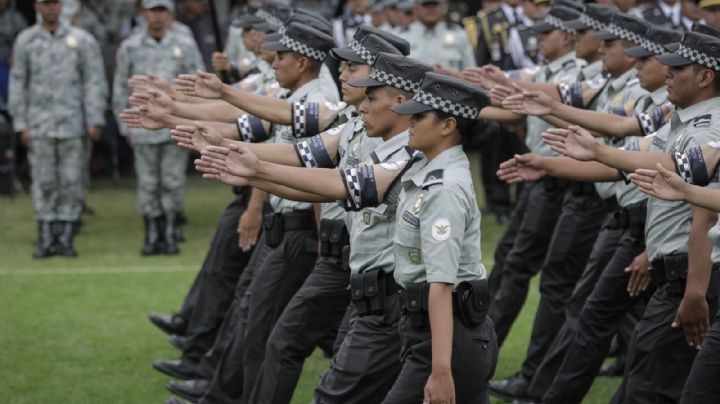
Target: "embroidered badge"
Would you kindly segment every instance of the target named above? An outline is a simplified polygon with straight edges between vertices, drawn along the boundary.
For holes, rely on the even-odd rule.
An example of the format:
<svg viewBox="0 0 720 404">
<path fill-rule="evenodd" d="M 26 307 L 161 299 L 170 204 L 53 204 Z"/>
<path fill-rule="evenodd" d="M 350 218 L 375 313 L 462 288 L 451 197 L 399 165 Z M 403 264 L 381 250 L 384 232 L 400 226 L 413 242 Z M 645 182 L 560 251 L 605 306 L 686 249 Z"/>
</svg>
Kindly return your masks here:
<svg viewBox="0 0 720 404">
<path fill-rule="evenodd" d="M 408 255 L 411 262 L 412 263 L 416 265 L 420 264 L 422 260 L 421 257 L 421 251 L 418 249 L 414 248 L 410 248 L 408 251 Z"/>
<path fill-rule="evenodd" d="M 174 57 L 178 58 L 182 56 L 182 51 L 180 47 L 176 46 L 174 46 L 172 50 L 172 53 Z"/>
<path fill-rule="evenodd" d="M 396 171 L 400 170 L 406 165 L 407 161 L 400 161 L 396 162 L 386 163 L 381 163 L 380 166 L 385 169 L 389 171 Z"/>
<path fill-rule="evenodd" d="M 411 213 L 410 211 L 404 211 L 402 217 L 405 221 L 416 227 L 419 226 L 419 218 Z"/>
<path fill-rule="evenodd" d="M 363 219 L 365 224 L 368 225 L 370 224 L 371 216 L 370 212 L 366 210 L 366 211 L 363 212 Z"/>
<path fill-rule="evenodd" d="M 440 241 L 445 241 L 450 237 L 451 233 L 451 226 L 449 220 L 445 218 L 439 218 L 433 223 L 432 230 L 432 236 L 435 240 Z"/>
<path fill-rule="evenodd" d="M 77 47 L 78 43 L 76 38 L 74 36 L 70 35 L 68 36 L 67 36 L 65 41 L 67 46 L 70 48 L 74 48 Z"/>
<path fill-rule="evenodd" d="M 419 216 L 421 209 L 424 196 L 424 193 L 420 193 L 417 199 L 416 200 L 414 205 L 410 212 L 411 213 L 416 216 Z"/>
<path fill-rule="evenodd" d="M 652 145 L 664 150 L 666 144 L 665 140 L 664 140 L 657 136 L 654 136 L 652 141 Z"/>
</svg>

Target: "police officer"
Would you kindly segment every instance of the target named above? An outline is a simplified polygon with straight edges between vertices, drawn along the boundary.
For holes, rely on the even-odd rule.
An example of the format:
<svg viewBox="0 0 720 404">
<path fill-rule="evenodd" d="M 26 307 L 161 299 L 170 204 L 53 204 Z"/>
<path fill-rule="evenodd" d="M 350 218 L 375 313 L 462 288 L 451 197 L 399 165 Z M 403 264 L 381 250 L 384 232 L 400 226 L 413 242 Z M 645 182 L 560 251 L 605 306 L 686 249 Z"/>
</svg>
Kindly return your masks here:
<svg viewBox="0 0 720 404">
<path fill-rule="evenodd" d="M 27 27 L 27 22 L 21 14 L 11 7 L 11 0 L 0 0 L 0 110 L 6 110 L 5 103 L 7 99 L 7 90 L 13 42 L 18 34 Z"/>
<path fill-rule="evenodd" d="M 648 3 L 646 7 L 641 11 L 641 15 L 644 20 L 654 25 L 665 26 L 669 28 L 680 29 L 682 28 L 682 24 L 681 20 L 682 14 L 681 0 L 655 0 Z"/>
<path fill-rule="evenodd" d="M 336 45 L 340 47 L 345 46 L 353 37 L 356 30 L 363 25 L 371 25 L 370 4 L 370 0 L 347 0 L 344 5 L 341 15 L 336 18 L 332 21 L 332 25 L 333 35 Z"/>
<path fill-rule="evenodd" d="M 644 199 L 635 188 L 624 184 L 617 184 L 611 189 L 598 182 L 596 190 L 617 201 L 621 209 L 610 213 L 595 244 L 591 258 L 568 302 L 565 323 L 537 370 L 526 394 L 539 400 L 552 384 L 551 392 L 544 397 L 546 402 L 579 402 L 589 387 L 607 352 L 612 336 L 616 333 L 620 319 L 638 303 L 639 289 L 629 294 L 625 291 L 631 276 L 625 269 L 636 266 L 633 260 L 644 248 L 641 234 L 644 223 L 638 219 L 644 215 Z M 605 124 L 613 118 L 605 113 L 616 113 L 634 116 L 627 118 L 638 134 L 645 130 L 653 132 L 663 125 L 663 113 L 659 113 L 667 103 L 667 92 L 664 86 L 665 69 L 653 57 L 664 48 L 656 44 L 679 40 L 679 34 L 674 32 L 651 30 L 639 19 L 618 13 L 607 31 L 602 33 L 606 42 L 603 61 L 613 78 L 598 98 L 598 110 L 607 112 L 594 114 L 595 122 L 577 119 L 578 110 L 571 108 L 558 116 L 609 134 L 620 135 Z M 621 41 L 642 43 L 644 48 L 624 46 L 626 55 L 640 58 L 638 65 L 642 75 L 639 85 L 632 67 L 635 63 L 618 52 L 622 50 Z M 652 121 L 649 128 L 640 128 L 639 122 L 659 115 L 660 121 Z M 638 142 L 640 137 L 624 137 L 626 143 Z M 655 42 L 649 43 L 643 39 L 650 37 Z M 645 90 L 652 91 L 648 96 Z"/>
<path fill-rule="evenodd" d="M 702 0 L 698 3 L 698 7 L 702 10 L 703 19 L 707 25 L 715 29 L 720 30 L 720 1 L 716 0 Z"/>
<path fill-rule="evenodd" d="M 13 118 L 15 131 L 22 133 L 23 142 L 31 149 L 32 191 L 35 210 L 38 219 L 39 237 L 35 258 L 45 258 L 56 253 L 71 257 L 77 255 L 73 246 L 74 224 L 79 220 L 83 197 L 82 175 L 83 137 L 97 135 L 104 124 L 103 113 L 106 105 L 107 89 L 101 58 L 98 44 L 87 32 L 60 22 L 61 3 L 56 0 L 37 0 L 36 7 L 43 21 L 23 31 L 15 42 L 9 90 L 9 110 Z M 57 224 L 59 234 L 53 234 L 52 223 Z M 57 86 L 47 95 L 51 86 Z"/>
<path fill-rule="evenodd" d="M 537 183 L 529 183 L 525 185 L 516 205 L 511 224 L 502 239 L 512 240 L 512 245 L 505 257 L 500 274 L 501 278 L 499 288 L 495 293 L 489 314 L 495 324 L 499 343 L 502 344 L 523 303 L 518 297 L 527 293 L 529 279 L 540 269 L 549 241 L 545 234 L 546 229 L 554 227 L 558 217 L 565 190 L 563 184 L 548 181 Z M 560 6 L 551 8 L 550 15 L 556 17 L 545 21 L 552 21 L 555 25 L 552 30 L 540 34 L 541 53 L 550 61 L 535 75 L 535 82 L 558 84 L 576 77 L 580 66 L 573 51 L 574 43 L 572 31 L 563 24 L 575 18 L 576 12 L 565 7 Z M 527 117 L 528 131 L 526 144 L 529 149 L 544 155 L 553 155 L 552 150 L 542 144 L 540 134 L 551 125 L 536 117 Z M 543 24 L 543 31 L 547 28 Z"/>
<path fill-rule="evenodd" d="M 131 142 L 134 150 L 135 167 L 138 178 L 138 196 L 139 206 L 145 222 L 145 242 L 140 254 L 149 255 L 161 253 L 172 254 L 179 253 L 175 234 L 179 225 L 179 216 L 183 207 L 187 151 L 178 147 L 171 141 L 168 130 L 153 131 L 141 129 L 129 129 L 121 125 L 121 134 Z M 147 22 L 147 30 L 132 36 L 123 42 L 118 52 L 117 66 L 114 79 L 113 108 L 117 117 L 127 107 L 130 90 L 127 81 L 133 74 L 159 74 L 170 80 L 181 73 L 190 73 L 202 68 L 202 60 L 196 44 L 184 36 L 179 35 L 168 29 L 173 20 L 174 4 L 168 0 L 143 0 L 143 14 Z"/>
<path fill-rule="evenodd" d="M 618 402 L 655 402 L 664 396 L 677 401 L 700 342 L 696 328 L 708 323 L 709 313 L 715 312 L 717 304 L 717 284 L 704 281 L 710 273 L 710 260 L 688 260 L 688 250 L 699 256 L 710 256 L 709 242 L 702 241 L 717 216 L 713 213 L 681 203 L 669 203 L 650 198 L 648 202 L 645 236 L 653 281 L 657 286 L 635 331 L 629 348 L 628 361 L 622 385 L 615 396 Z M 720 69 L 715 60 L 719 42 L 717 38 L 689 32 L 672 53 L 661 55 L 657 58 L 668 67 L 668 98 L 679 109 L 672 113 L 669 122 L 652 136 L 642 139 L 638 144 L 639 150 L 661 153 L 681 154 L 692 147 L 718 139 L 720 134 L 713 124 L 719 101 L 717 74 Z M 654 168 L 657 158 L 646 159 L 646 154 L 634 155 L 630 152 L 596 144 L 588 133 L 579 130 L 547 138 L 571 156 L 598 161 L 610 167 L 584 172 L 599 181 L 619 177 L 617 170 L 630 171 L 643 167 Z M 554 142 L 566 136 L 565 141 Z"/>
<path fill-rule="evenodd" d="M 307 240 L 316 240 L 316 230 L 311 204 L 292 201 L 273 195 L 270 200 L 274 211 L 273 215 L 266 218 L 264 236 L 266 244 L 271 248 L 266 259 L 256 268 L 246 268 L 244 275 L 250 270 L 254 272 L 246 296 L 252 296 L 247 312 L 247 326 L 236 328 L 232 339 L 224 352 L 209 389 L 200 402 L 226 401 L 250 394 L 264 357 L 266 341 L 276 321 L 292 296 L 301 285 L 313 267 L 316 255 L 307 249 Z M 327 88 L 318 77 L 322 63 L 332 45 L 332 38 L 312 28 L 292 22 L 283 33 L 279 41 L 266 43 L 263 47 L 278 52 L 274 65 L 279 83 L 290 96 L 286 99 L 291 102 L 337 102 L 337 93 L 334 87 Z M 277 143 L 298 143 L 289 126 L 276 126 L 272 130 Z"/>
<path fill-rule="evenodd" d="M 415 13 L 417 21 L 409 25 L 408 29 L 398 34 L 410 42 L 412 57 L 437 65 L 455 72 L 461 72 L 465 67 L 475 66 L 475 61 L 467 36 L 460 27 L 448 24 L 444 20 L 448 3 L 444 0 L 416 0 Z"/>
</svg>

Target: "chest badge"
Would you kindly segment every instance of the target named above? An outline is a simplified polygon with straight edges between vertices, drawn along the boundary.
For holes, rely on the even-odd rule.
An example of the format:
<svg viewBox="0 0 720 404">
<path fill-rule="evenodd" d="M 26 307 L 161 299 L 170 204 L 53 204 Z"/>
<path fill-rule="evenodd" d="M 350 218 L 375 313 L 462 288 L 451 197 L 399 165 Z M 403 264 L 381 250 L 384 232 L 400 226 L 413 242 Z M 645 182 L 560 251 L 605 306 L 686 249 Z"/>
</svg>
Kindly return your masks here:
<svg viewBox="0 0 720 404">
<path fill-rule="evenodd" d="M 445 44 L 447 45 L 451 45 L 455 43 L 455 38 L 453 34 L 451 33 L 446 33 L 444 39 Z"/>
<path fill-rule="evenodd" d="M 368 225 L 370 224 L 371 219 L 371 215 L 369 211 L 364 211 L 363 214 L 363 219 L 365 224 Z"/>
<path fill-rule="evenodd" d="M 73 36 L 72 35 L 68 35 L 65 40 L 66 45 L 70 48 L 75 48 L 77 47 L 78 43 L 77 39 Z"/>
<path fill-rule="evenodd" d="M 417 265 L 421 263 L 421 251 L 418 249 L 414 248 L 410 248 L 408 251 L 408 256 L 411 263 Z"/>
<path fill-rule="evenodd" d="M 180 47 L 176 46 L 174 46 L 172 50 L 172 53 L 174 57 L 178 58 L 182 56 L 182 51 Z"/>
<path fill-rule="evenodd" d="M 351 153 L 352 156 L 357 156 L 359 149 L 359 141 L 355 141 L 352 146 Z"/>
</svg>

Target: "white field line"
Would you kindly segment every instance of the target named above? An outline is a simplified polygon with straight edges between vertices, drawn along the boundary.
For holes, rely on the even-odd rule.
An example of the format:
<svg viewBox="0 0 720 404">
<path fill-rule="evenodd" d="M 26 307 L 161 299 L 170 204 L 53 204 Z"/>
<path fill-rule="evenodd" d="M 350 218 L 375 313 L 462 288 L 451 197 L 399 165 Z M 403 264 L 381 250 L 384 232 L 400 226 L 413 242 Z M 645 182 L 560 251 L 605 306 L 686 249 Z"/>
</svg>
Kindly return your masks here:
<svg viewBox="0 0 720 404">
<path fill-rule="evenodd" d="M 170 266 L 148 267 L 139 267 L 101 268 L 64 268 L 42 269 L 22 269 L 0 270 L 0 276 L 57 275 L 105 274 L 143 273 L 162 273 L 185 272 L 198 271 L 197 265 L 192 266 Z"/>
</svg>

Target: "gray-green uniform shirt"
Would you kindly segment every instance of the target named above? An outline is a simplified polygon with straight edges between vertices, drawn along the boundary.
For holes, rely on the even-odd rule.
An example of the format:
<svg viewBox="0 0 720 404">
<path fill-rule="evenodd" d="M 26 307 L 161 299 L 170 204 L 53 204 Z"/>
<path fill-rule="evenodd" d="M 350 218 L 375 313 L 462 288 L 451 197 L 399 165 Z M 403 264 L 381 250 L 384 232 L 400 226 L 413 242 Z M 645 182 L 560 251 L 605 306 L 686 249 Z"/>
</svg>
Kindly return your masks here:
<svg viewBox="0 0 720 404">
<path fill-rule="evenodd" d="M 584 62 L 575 58 L 575 52 L 570 52 L 565 55 L 551 62 L 544 66 L 536 73 L 534 82 L 539 83 L 552 83 L 557 85 L 561 82 L 573 81 L 577 76 Z M 553 126 L 540 117 L 532 116 L 527 117 L 527 129 L 526 144 L 529 150 L 533 153 L 544 156 L 555 156 L 558 154 L 553 152 L 550 146 L 544 143 L 540 135 Z"/>
<path fill-rule="evenodd" d="M 637 103 L 640 98 L 645 96 L 649 93 L 640 87 L 639 82 L 636 77 L 637 73 L 636 69 L 632 68 L 617 78 L 611 78 L 609 82 L 598 97 L 596 111 L 624 116 L 628 115 L 627 110 L 633 111 Z M 623 186 L 618 182 L 597 182 L 595 185 L 596 190 L 602 199 L 607 199 L 616 195 L 616 188 Z M 625 140 L 611 137 L 597 139 L 601 143 L 608 144 L 615 147 L 621 147 L 625 144 Z"/>
<path fill-rule="evenodd" d="M 620 206 L 625 207 L 630 205 L 647 199 L 647 195 L 641 192 L 638 187 L 630 183 L 622 182 L 617 182 L 614 188 L 616 198 Z M 654 108 L 658 108 L 667 103 L 667 88 L 664 86 L 641 98 L 637 103 L 634 115 L 637 116 L 642 113 L 652 110 Z M 637 150 L 640 148 L 636 146 L 642 137 L 638 136 L 632 136 L 624 138 L 624 148 L 628 150 Z"/>
<path fill-rule="evenodd" d="M 10 73 L 8 105 L 15 131 L 20 132 L 28 129 L 33 137 L 67 138 L 84 136 L 87 126 L 105 125 L 104 113 L 107 103 L 107 87 L 100 49 L 96 40 L 87 32 L 79 28 L 61 24 L 57 31 L 52 34 L 37 24 L 26 29 L 19 34 L 13 48 L 13 66 Z"/>
<path fill-rule="evenodd" d="M 400 195 L 400 183 L 396 182 L 387 192 L 381 204 L 375 207 L 366 207 L 360 211 L 350 213 L 349 218 L 352 224 L 348 227 L 350 231 L 350 258 L 349 263 L 352 274 L 362 273 L 373 269 L 381 269 L 388 273 L 393 271 L 395 267 L 392 242 L 395 229 L 395 220 L 396 210 Z M 407 146 L 409 135 L 408 131 L 405 131 L 382 143 L 370 153 L 372 162 L 368 160 L 368 164 L 405 162 L 412 158 L 411 151 Z"/>
<path fill-rule="evenodd" d="M 133 92 L 126 81 L 135 74 L 156 74 L 163 77 L 171 82 L 180 74 L 192 74 L 203 67 L 202 58 L 196 44 L 186 36 L 170 30 L 159 41 L 153 38 L 145 31 L 134 35 L 123 41 L 118 52 L 116 69 L 113 84 L 113 111 L 117 118 L 129 105 L 128 98 Z M 170 141 L 170 129 L 152 130 L 140 128 L 128 128 L 122 124 L 118 117 L 121 133 L 125 135 L 130 135 L 133 144 L 158 144 Z"/>
<path fill-rule="evenodd" d="M 397 34 L 410 42 L 410 56 L 430 64 L 440 64 L 448 68 L 459 71 L 476 65 L 475 57 L 466 32 L 460 27 L 454 28 L 449 26 L 444 22 L 440 22 L 432 29 L 428 29 L 422 22 L 416 21 L 408 26 L 408 29 Z"/>
<path fill-rule="evenodd" d="M 683 153 L 689 148 L 720 139 L 720 97 L 716 97 L 673 112 L 668 123 L 657 131 L 655 135 L 648 137 L 651 142 L 649 150 L 655 152 L 663 152 L 673 155 L 677 152 Z M 647 209 L 646 240 L 648 257 L 652 261 L 665 255 L 688 252 L 688 239 L 692 218 L 690 205 L 684 202 L 676 201 L 667 201 L 649 196 Z"/>
<path fill-rule="evenodd" d="M 320 103 L 329 102 L 335 103 L 339 101 L 339 97 L 337 87 L 327 85 L 323 80 L 316 78 L 306 83 L 291 94 L 286 91 L 279 94 L 279 98 L 286 98 L 288 102 L 316 102 Z M 304 210 L 312 208 L 312 204 L 304 202 L 299 202 L 281 198 L 272 194 L 270 197 L 270 203 L 275 213 L 288 212 L 295 210 Z M 273 125 L 271 131 L 276 143 L 295 144 L 300 140 L 293 136 L 292 129 L 289 125 Z"/>
<path fill-rule="evenodd" d="M 480 229 L 481 215 L 477 205 L 468 159 L 461 146 L 455 146 L 444 151 L 431 161 L 423 159 L 415 163 L 402 177 L 402 187 L 394 235 L 395 279 L 403 288 L 409 283 L 438 282 L 456 285 L 462 281 L 480 279 L 487 275 L 481 262 L 480 239 Z"/>
</svg>

